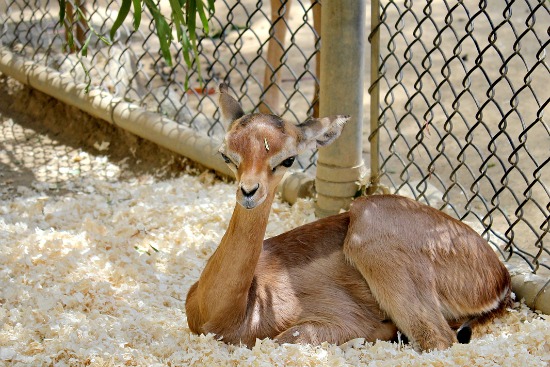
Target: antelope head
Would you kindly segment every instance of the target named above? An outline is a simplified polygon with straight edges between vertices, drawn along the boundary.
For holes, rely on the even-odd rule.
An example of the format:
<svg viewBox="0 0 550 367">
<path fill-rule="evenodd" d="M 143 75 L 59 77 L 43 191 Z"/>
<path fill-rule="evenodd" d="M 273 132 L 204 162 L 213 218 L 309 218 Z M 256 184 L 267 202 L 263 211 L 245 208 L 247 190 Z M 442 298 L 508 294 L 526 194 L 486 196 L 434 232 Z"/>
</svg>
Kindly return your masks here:
<svg viewBox="0 0 550 367">
<path fill-rule="evenodd" d="M 316 148 L 327 145 L 334 141 L 341 133 L 345 123 L 349 120 L 349 116 L 339 115 L 322 118 L 311 118 L 298 125 L 290 123 L 275 115 L 258 113 L 245 114 L 240 104 L 228 92 L 228 86 L 222 83 L 219 87 L 220 92 L 219 104 L 223 117 L 228 123 L 224 140 L 219 150 L 222 157 L 235 174 L 238 185 L 237 192 L 237 202 L 245 208 L 252 209 L 263 203 L 265 199 L 274 195 L 276 188 L 287 169 L 293 165 L 296 156 L 308 149 Z"/>
</svg>

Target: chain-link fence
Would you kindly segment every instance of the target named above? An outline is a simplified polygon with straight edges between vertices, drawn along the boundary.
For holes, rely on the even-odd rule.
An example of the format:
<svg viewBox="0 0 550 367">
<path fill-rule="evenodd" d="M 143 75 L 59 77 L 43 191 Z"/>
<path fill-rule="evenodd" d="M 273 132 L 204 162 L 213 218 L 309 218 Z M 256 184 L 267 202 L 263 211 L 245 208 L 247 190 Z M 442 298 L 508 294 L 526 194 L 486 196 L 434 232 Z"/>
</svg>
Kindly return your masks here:
<svg viewBox="0 0 550 367">
<path fill-rule="evenodd" d="M 1 41 L 2 45 L 41 64 L 70 75 L 78 82 L 88 82 L 126 100 L 162 114 L 171 119 L 216 138 L 223 136 L 224 130 L 218 119 L 216 88 L 220 81 L 226 81 L 241 100 L 245 111 L 252 111 L 262 105 L 265 111 L 275 112 L 292 121 L 301 121 L 313 113 L 314 94 L 317 84 L 314 59 L 320 47 L 319 38 L 313 26 L 314 7 L 321 7 L 315 1 L 292 4 L 283 1 L 274 13 L 276 27 L 272 27 L 271 3 L 260 1 L 216 1 L 215 13 L 211 18 L 209 35 L 199 34 L 199 62 L 202 70 L 202 85 L 199 77 L 197 63 L 190 70 L 184 63 L 180 45 L 172 41 L 174 67 L 168 67 L 160 54 L 158 40 L 154 34 L 154 22 L 149 13 L 144 13 L 140 28 L 134 32 L 131 16 L 119 30 L 112 45 L 107 45 L 96 36 L 92 36 L 87 57 L 81 59 L 74 53 L 64 52 L 68 32 L 72 32 L 77 50 L 88 34 L 78 35 L 79 28 L 84 27 L 75 21 L 66 28 L 59 24 L 59 6 L 56 0 L 37 1 L 13 0 L 0 7 L 2 28 Z M 120 1 L 95 0 L 81 3 L 80 7 L 90 20 L 90 25 L 98 34 L 108 35 L 120 7 Z M 299 161 L 305 171 L 314 164 L 314 156 L 307 155 Z M 271 39 L 275 40 L 272 45 L 275 55 L 268 60 L 268 44 Z M 282 28 L 285 33 L 279 33 L 280 41 L 274 34 L 276 28 Z M 168 4 L 160 3 L 161 10 L 168 9 Z M 71 2 L 73 10 L 80 2 Z M 190 88 L 184 88 L 187 79 Z"/>
<path fill-rule="evenodd" d="M 381 22 L 377 28 L 380 37 L 379 80 L 373 81 L 380 89 L 379 126 L 381 183 L 401 193 L 409 193 L 470 223 L 480 231 L 509 259 L 511 255 L 539 273 L 550 267 L 549 253 L 543 242 L 549 231 L 550 193 L 550 128 L 544 118 L 550 99 L 550 79 L 546 51 L 549 41 L 550 13 L 547 0 L 499 1 L 443 1 L 382 1 L 379 5 Z M 180 123 L 214 138 L 220 138 L 224 132 L 216 105 L 215 88 L 221 80 L 227 81 L 247 112 L 255 110 L 273 111 L 292 121 L 298 122 L 313 114 L 317 102 L 319 38 L 315 19 L 321 6 L 319 2 L 277 0 L 275 10 L 269 2 L 253 0 L 237 1 L 216 1 L 216 10 L 210 21 L 210 34 L 200 34 L 199 50 L 203 84 L 199 82 L 198 67 L 186 68 L 179 45 L 172 43 L 174 67 L 167 67 L 160 54 L 152 20 L 145 13 L 140 30 L 134 31 L 130 19 L 120 28 L 112 45 L 106 45 L 95 36 L 91 38 L 89 56 L 81 60 L 64 49 L 68 32 L 73 32 L 77 43 L 85 37 L 77 33 L 78 23 L 68 27 L 59 26 L 58 1 L 7 0 L 0 8 L 0 45 L 40 64 L 56 69 L 80 82 L 91 81 L 92 85 L 164 115 Z M 121 2 L 95 0 L 80 4 L 97 33 L 108 34 Z M 300 158 L 302 169 L 314 172 L 316 155 L 312 153 Z M 365 159 L 374 152 L 364 140 Z M 270 39 L 275 50 L 272 56 L 268 51 Z"/>
<path fill-rule="evenodd" d="M 380 7 L 380 35 L 381 39 L 380 72 L 380 134 L 382 182 L 401 191 L 413 191 L 415 195 L 481 228 L 491 242 L 496 245 L 507 260 L 513 254 L 518 255 L 536 271 L 539 267 L 550 268 L 549 249 L 544 246 L 544 238 L 548 239 L 550 204 L 550 128 L 543 116 L 550 102 L 550 77 L 547 53 L 549 43 L 550 21 L 549 2 L 545 0 L 520 1 L 382 1 Z"/>
</svg>

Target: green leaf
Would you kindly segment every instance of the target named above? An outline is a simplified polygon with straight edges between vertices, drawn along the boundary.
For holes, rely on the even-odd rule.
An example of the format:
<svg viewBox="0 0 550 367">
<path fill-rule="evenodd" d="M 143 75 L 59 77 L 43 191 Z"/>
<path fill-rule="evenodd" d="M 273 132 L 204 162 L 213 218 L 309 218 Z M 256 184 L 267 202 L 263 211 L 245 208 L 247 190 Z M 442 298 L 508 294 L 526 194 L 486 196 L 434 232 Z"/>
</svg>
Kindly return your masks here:
<svg viewBox="0 0 550 367">
<path fill-rule="evenodd" d="M 197 0 L 197 10 L 203 26 L 204 31 L 207 35 L 209 33 L 209 29 L 208 18 L 204 10 L 204 5 L 202 1 L 203 0 Z"/>
<path fill-rule="evenodd" d="M 172 10 L 172 17 L 174 21 L 174 24 L 176 28 L 177 36 L 178 40 L 182 38 L 182 25 L 186 23 L 185 22 L 184 16 L 181 8 L 179 0 L 169 0 Z"/>
<path fill-rule="evenodd" d="M 83 19 L 87 26 L 90 31 L 94 34 L 103 42 L 107 45 L 111 46 L 111 42 L 108 40 L 102 35 L 97 32 L 91 25 L 85 15 L 79 7 L 77 7 L 76 10 L 80 17 Z"/>
<path fill-rule="evenodd" d="M 85 94 L 88 94 L 90 89 L 91 83 L 91 77 L 89 73 L 89 71 L 83 63 L 81 58 L 78 58 L 78 59 L 77 63 L 80 64 L 85 74 L 85 77 L 86 85 L 84 90 Z"/>
<path fill-rule="evenodd" d="M 188 0 L 187 5 L 187 24 L 190 42 L 192 46 L 194 51 L 196 47 L 196 22 L 197 4 L 196 0 Z M 194 52 L 195 57 L 199 53 Z"/>
<path fill-rule="evenodd" d="M 187 35 L 187 29 L 184 25 L 183 27 L 182 38 L 181 38 L 180 42 L 182 46 L 182 52 L 184 60 L 186 64 L 190 69 L 192 65 L 192 61 L 190 57 L 190 53 L 192 49 L 192 47 L 189 39 Z"/>
<path fill-rule="evenodd" d="M 67 43 L 69 47 L 69 51 L 70 49 L 71 51 L 75 49 L 73 32 L 72 31 L 72 27 L 66 27 L 66 32 L 67 38 L 66 36 Z"/>
<path fill-rule="evenodd" d="M 59 8 L 60 6 L 59 14 L 60 24 L 63 24 L 65 19 L 66 9 L 66 4 L 65 0 L 59 0 Z"/>
<path fill-rule="evenodd" d="M 189 72 L 186 72 L 186 75 L 184 85 L 184 89 L 187 91 L 189 88 Z"/>
<path fill-rule="evenodd" d="M 145 0 L 145 4 L 149 9 L 154 19 L 160 46 L 161 52 L 168 66 L 172 66 L 172 60 L 170 52 L 170 42 L 172 38 L 171 31 L 170 27 L 156 5 L 152 0 Z"/>
<path fill-rule="evenodd" d="M 141 19 L 142 8 L 141 5 L 141 0 L 133 0 L 134 12 L 134 21 L 133 26 L 134 24 L 134 30 L 136 30 L 137 31 L 140 25 Z"/>
<path fill-rule="evenodd" d="M 195 59 L 197 68 L 197 72 L 199 76 L 199 82 L 202 88 L 202 74 L 200 62 L 197 57 L 199 53 L 198 54 L 197 42 L 196 38 L 191 40 L 191 43 L 193 47 L 193 52 L 195 56 Z"/>
<path fill-rule="evenodd" d="M 197 41 L 196 32 L 196 23 L 197 5 L 197 0 L 191 0 L 187 0 L 187 8 L 186 6 L 187 14 L 187 24 L 189 33 L 189 37 L 192 48 L 193 54 L 195 58 L 197 68 L 197 72 L 199 76 L 199 82 L 202 87 L 202 77 L 200 61 L 197 59 L 198 55 Z M 203 0 L 198 0 L 200 3 Z"/>
<path fill-rule="evenodd" d="M 215 0 L 208 0 L 208 6 L 209 10 L 208 8 L 210 14 L 213 15 L 215 11 Z"/>
<path fill-rule="evenodd" d="M 92 32 L 91 34 L 90 32 L 86 40 L 81 49 L 81 55 L 85 57 L 87 56 L 88 45 L 89 45 L 92 36 Z"/>
<path fill-rule="evenodd" d="M 132 2 L 132 0 L 122 0 L 122 3 L 117 17 L 112 27 L 110 32 L 110 36 L 111 40 L 113 40 L 116 32 L 120 27 L 123 23 L 127 16 L 130 10 Z"/>
<path fill-rule="evenodd" d="M 196 17 L 197 9 L 196 0 L 188 0 L 186 6 L 187 4 L 187 15 L 186 13 L 187 21 L 187 26 L 189 31 L 189 35 L 192 41 L 195 36 L 196 22 Z"/>
<path fill-rule="evenodd" d="M 171 34 L 171 30 L 168 24 L 163 16 L 159 14 L 157 17 L 158 19 L 157 30 L 160 43 L 161 50 L 164 57 L 168 66 L 172 66 L 172 61 L 170 51 L 170 42 L 172 38 Z"/>
</svg>

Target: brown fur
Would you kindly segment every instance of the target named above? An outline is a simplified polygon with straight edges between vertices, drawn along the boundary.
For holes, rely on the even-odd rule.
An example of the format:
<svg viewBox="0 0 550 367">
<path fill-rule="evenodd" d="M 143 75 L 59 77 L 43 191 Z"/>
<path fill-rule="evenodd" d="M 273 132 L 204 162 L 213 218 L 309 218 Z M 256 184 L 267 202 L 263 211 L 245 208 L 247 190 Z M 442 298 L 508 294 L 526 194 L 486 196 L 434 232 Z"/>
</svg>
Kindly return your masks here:
<svg viewBox="0 0 550 367">
<path fill-rule="evenodd" d="M 276 338 L 279 342 L 318 343 L 325 341 L 339 344 L 360 336 L 369 341 L 394 339 L 398 328 L 423 350 L 447 348 L 457 340 L 454 328 L 464 323 L 471 327 L 487 321 L 510 305 L 510 276 L 489 245 L 469 227 L 439 211 L 409 199 L 395 195 L 375 196 L 356 200 L 349 212 L 316 221 L 264 241 L 265 230 L 276 187 L 285 170 L 280 164 L 312 141 L 319 145 L 327 144 L 340 134 L 345 116 L 323 119 L 313 119 L 301 125 L 280 124 L 280 117 L 258 114 L 244 116 L 222 85 L 222 111 L 232 122 L 221 151 L 229 157 L 238 182 L 237 204 L 227 230 L 217 249 L 208 262 L 197 283 L 189 290 L 186 305 L 189 328 L 196 333 L 214 333 L 230 343 L 243 343 L 251 347 L 257 338 Z M 258 187 L 251 195 L 249 187 Z M 270 148 L 265 148 L 264 139 L 268 141 Z M 224 108 L 225 101 L 232 108 Z"/>
<path fill-rule="evenodd" d="M 445 348 L 457 340 L 448 323 L 462 323 L 475 318 L 490 320 L 490 316 L 510 304 L 510 275 L 489 245 L 478 234 L 465 224 L 435 209 L 403 197 L 392 195 L 382 195 L 358 199 L 350 210 L 351 221 L 344 246 L 345 255 L 361 272 L 382 309 L 386 310 L 401 331 L 420 344 L 422 349 Z M 411 307 L 402 307 L 405 303 Z"/>
</svg>

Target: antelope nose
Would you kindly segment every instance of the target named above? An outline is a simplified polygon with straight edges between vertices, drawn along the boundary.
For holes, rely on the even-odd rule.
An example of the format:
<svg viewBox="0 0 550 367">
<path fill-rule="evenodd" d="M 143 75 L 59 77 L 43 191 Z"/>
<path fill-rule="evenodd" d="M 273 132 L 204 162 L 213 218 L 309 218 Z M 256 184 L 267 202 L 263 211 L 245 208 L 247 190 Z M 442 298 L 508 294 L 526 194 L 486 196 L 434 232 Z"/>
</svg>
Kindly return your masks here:
<svg viewBox="0 0 550 367">
<path fill-rule="evenodd" d="M 241 190 L 244 196 L 247 197 L 252 197 L 257 191 L 259 187 L 259 183 L 257 183 L 257 184 L 251 187 L 247 187 L 243 185 L 241 185 Z"/>
</svg>

